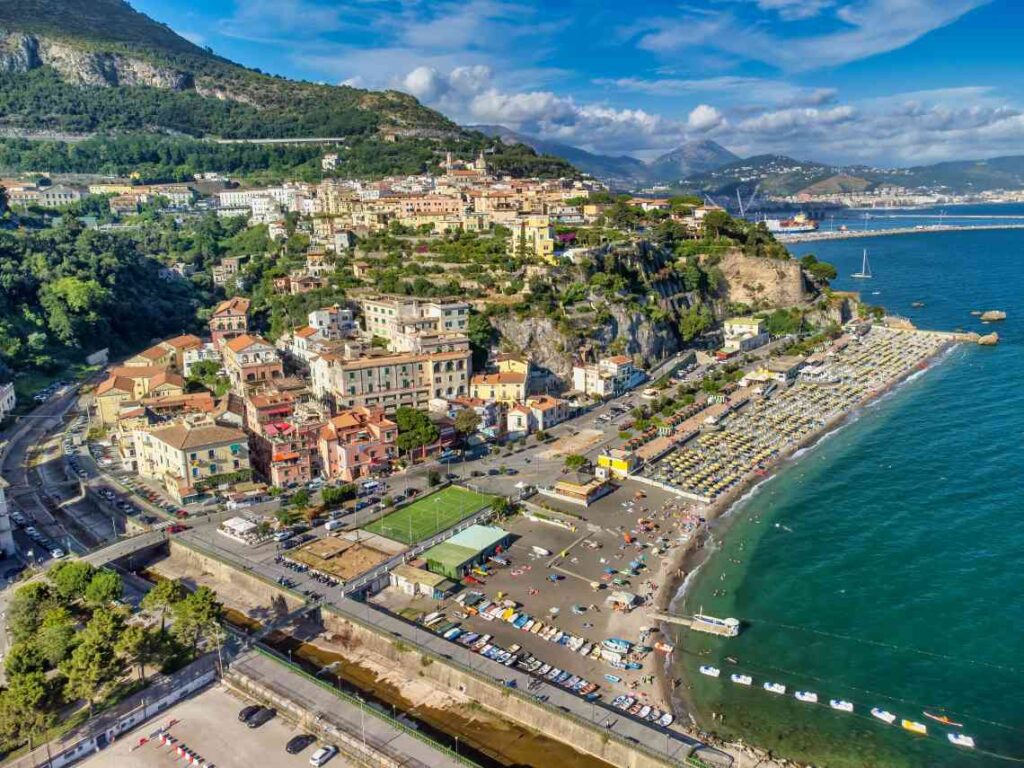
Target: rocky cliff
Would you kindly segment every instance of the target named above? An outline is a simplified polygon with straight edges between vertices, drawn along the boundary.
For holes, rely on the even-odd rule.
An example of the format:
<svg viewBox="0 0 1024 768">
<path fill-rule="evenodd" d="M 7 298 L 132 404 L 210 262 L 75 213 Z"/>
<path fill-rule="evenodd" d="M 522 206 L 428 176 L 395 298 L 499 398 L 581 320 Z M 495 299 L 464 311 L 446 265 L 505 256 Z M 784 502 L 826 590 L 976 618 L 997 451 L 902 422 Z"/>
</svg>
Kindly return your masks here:
<svg viewBox="0 0 1024 768">
<path fill-rule="evenodd" d="M 191 74 L 152 63 L 142 58 L 112 52 L 94 51 L 54 39 L 43 38 L 27 33 L 0 31 L 0 74 L 24 74 L 44 66 L 52 68 L 66 82 L 79 85 L 115 87 L 120 86 L 147 86 L 176 91 L 194 89 L 195 83 Z"/>
<path fill-rule="evenodd" d="M 724 255 L 718 266 L 724 275 L 726 284 L 723 298 L 732 303 L 744 303 L 755 309 L 798 306 L 814 299 L 816 292 L 805 276 L 799 262 L 792 260 L 783 260 L 748 256 L 735 249 Z"/>
</svg>

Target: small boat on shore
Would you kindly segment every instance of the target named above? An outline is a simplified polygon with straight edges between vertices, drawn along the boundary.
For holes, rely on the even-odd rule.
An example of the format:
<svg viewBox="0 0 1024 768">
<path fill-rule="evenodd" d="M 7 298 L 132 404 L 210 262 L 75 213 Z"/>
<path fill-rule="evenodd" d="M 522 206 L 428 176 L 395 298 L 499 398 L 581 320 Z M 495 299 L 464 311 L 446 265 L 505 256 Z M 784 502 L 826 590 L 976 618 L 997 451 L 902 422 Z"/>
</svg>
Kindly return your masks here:
<svg viewBox="0 0 1024 768">
<path fill-rule="evenodd" d="M 926 711 L 922 711 L 924 716 L 944 725 L 958 728 L 963 727 L 963 724 L 954 721 L 945 715 L 937 715 Z"/>
<path fill-rule="evenodd" d="M 829 703 L 831 708 L 835 710 L 852 713 L 854 710 L 854 706 L 851 702 L 843 700 L 831 699 Z"/>
<path fill-rule="evenodd" d="M 749 686 L 752 685 L 753 680 L 751 676 L 742 674 L 737 674 L 735 673 L 730 676 L 731 681 L 737 684 Z"/>
<path fill-rule="evenodd" d="M 709 665 L 701 665 L 699 668 L 699 672 L 704 675 L 717 678 L 720 674 L 720 670 L 716 667 Z"/>
<path fill-rule="evenodd" d="M 896 716 L 889 712 L 880 708 L 875 707 L 871 709 L 871 715 L 880 720 L 888 724 L 893 724 L 896 719 Z"/>
<path fill-rule="evenodd" d="M 796 691 L 794 696 L 797 700 L 808 703 L 818 703 L 818 696 L 816 693 L 807 691 Z"/>
<path fill-rule="evenodd" d="M 617 683 L 621 682 L 621 677 L 609 674 L 605 674 L 604 677 L 605 680 L 611 683 Z"/>
<path fill-rule="evenodd" d="M 925 724 L 914 721 L 903 719 L 901 725 L 903 729 L 922 735 L 927 735 L 927 727 Z"/>
<path fill-rule="evenodd" d="M 954 745 L 972 749 L 976 746 L 973 738 L 962 734 L 947 733 L 947 739 Z"/>
<path fill-rule="evenodd" d="M 786 686 L 782 684 L 769 682 L 765 682 L 763 685 L 763 689 L 771 693 L 783 695 L 786 693 Z"/>
<path fill-rule="evenodd" d="M 658 719 L 657 724 L 662 727 L 667 727 L 671 725 L 674 720 L 674 716 L 670 713 L 666 713 Z"/>
</svg>

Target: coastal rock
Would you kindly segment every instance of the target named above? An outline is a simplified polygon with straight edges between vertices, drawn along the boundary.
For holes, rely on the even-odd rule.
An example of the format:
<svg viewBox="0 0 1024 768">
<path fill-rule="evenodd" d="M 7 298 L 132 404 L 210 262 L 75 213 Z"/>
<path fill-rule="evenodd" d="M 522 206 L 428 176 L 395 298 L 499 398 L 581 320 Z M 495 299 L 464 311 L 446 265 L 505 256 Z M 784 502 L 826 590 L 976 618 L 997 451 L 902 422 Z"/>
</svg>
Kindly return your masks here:
<svg viewBox="0 0 1024 768">
<path fill-rule="evenodd" d="M 1002 321 L 1007 318 L 1006 312 L 999 310 L 990 310 L 982 313 L 980 317 L 983 322 Z"/>
<path fill-rule="evenodd" d="M 798 261 L 794 260 L 783 260 L 748 256 L 738 250 L 732 250 L 724 255 L 719 265 L 725 280 L 725 294 L 729 302 L 746 304 L 756 308 L 790 307 L 800 305 L 812 299 L 814 294 Z"/>
<path fill-rule="evenodd" d="M 999 334 L 994 332 L 989 334 L 979 337 L 977 341 L 978 344 L 984 346 L 993 346 L 997 345 L 999 341 Z"/>
</svg>

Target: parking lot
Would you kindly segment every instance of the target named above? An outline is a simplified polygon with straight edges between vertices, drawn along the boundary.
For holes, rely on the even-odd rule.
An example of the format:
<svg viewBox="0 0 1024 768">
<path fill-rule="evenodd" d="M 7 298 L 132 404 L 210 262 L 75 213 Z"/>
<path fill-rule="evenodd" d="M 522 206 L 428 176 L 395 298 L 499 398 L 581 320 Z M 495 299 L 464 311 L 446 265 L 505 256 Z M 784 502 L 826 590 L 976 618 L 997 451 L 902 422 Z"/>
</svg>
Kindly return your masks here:
<svg viewBox="0 0 1024 768">
<path fill-rule="evenodd" d="M 310 745 L 299 754 L 291 756 L 284 751 L 287 741 L 302 732 L 278 717 L 252 730 L 238 720 L 238 712 L 249 703 L 238 698 L 221 687 L 213 687 L 173 707 L 155 719 L 124 736 L 110 747 L 81 763 L 88 768 L 156 768 L 187 765 L 188 760 L 177 755 L 175 746 L 161 745 L 157 734 L 160 729 L 169 726 L 168 733 L 210 765 L 220 768 L 290 768 L 309 765 L 309 758 L 316 748 L 316 744 Z M 340 768 L 347 764 L 337 756 L 326 764 Z"/>
</svg>

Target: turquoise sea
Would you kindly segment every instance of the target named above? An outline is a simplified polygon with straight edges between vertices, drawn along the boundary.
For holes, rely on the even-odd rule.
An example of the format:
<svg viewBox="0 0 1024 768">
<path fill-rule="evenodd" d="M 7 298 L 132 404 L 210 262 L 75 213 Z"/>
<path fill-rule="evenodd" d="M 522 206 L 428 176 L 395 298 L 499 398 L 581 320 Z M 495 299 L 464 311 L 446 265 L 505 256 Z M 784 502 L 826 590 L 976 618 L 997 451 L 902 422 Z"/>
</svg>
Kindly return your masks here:
<svg viewBox="0 0 1024 768">
<path fill-rule="evenodd" d="M 719 527 L 719 549 L 694 576 L 682 608 L 743 619 L 746 628 L 737 639 L 724 640 L 683 632 L 678 636 L 677 671 L 686 678 L 701 726 L 821 766 L 1005 766 L 1024 762 L 1024 475 L 1021 465 L 1024 418 L 1024 231 L 989 231 L 893 236 L 793 246 L 796 255 L 812 252 L 839 267 L 838 289 L 860 289 L 864 299 L 911 318 L 921 328 L 999 331 L 998 348 L 957 347 L 938 363 L 855 415 L 846 425 L 791 462 L 739 504 Z M 923 710 L 947 714 L 978 742 L 973 753 L 948 743 L 945 728 L 922 717 Z M 929 735 L 919 737 L 870 717 L 872 705 L 928 725 Z M 987 327 L 969 314 L 974 310 L 1004 309 L 1007 321 Z M 870 281 L 850 280 L 867 247 L 876 278 Z M 852 715 L 829 710 L 829 697 L 849 699 L 857 709 Z M 695 674 L 700 663 L 713 663 L 723 670 L 718 680 Z M 787 685 L 787 696 L 773 696 L 760 688 L 765 679 Z M 753 688 L 734 685 L 727 677 L 736 670 L 754 676 Z M 820 705 L 796 702 L 793 690 L 817 691 Z"/>
</svg>

